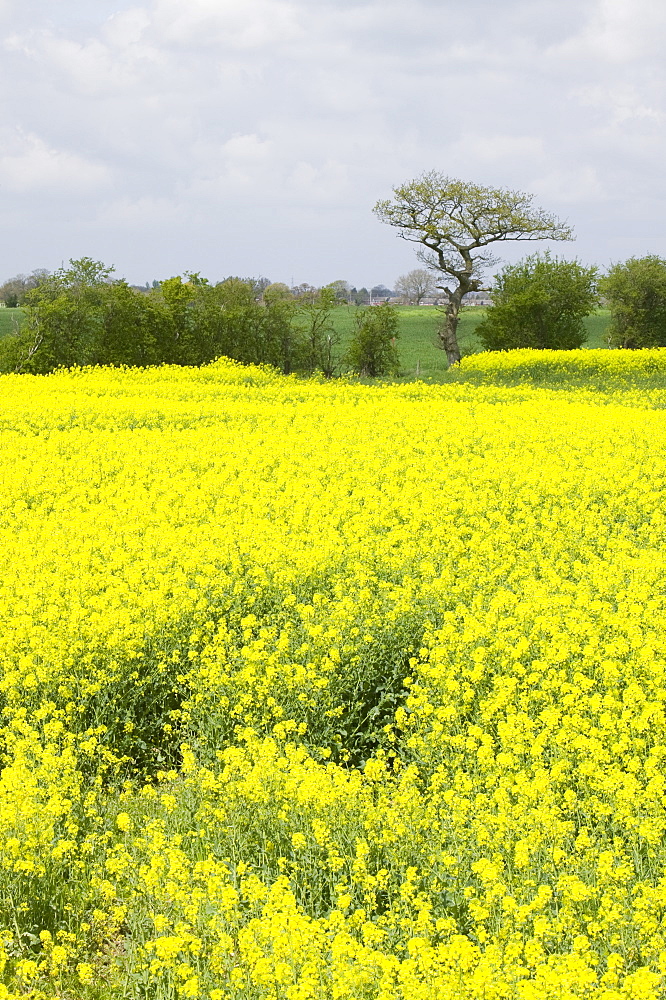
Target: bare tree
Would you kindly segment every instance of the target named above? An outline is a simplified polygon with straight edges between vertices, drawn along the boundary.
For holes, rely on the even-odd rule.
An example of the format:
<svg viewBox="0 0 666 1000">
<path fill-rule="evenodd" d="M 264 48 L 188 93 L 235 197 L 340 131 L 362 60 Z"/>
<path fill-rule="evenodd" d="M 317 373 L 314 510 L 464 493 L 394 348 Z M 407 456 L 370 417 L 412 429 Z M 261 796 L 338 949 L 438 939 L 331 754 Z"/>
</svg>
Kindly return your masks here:
<svg viewBox="0 0 666 1000">
<path fill-rule="evenodd" d="M 434 294 L 437 286 L 434 276 L 428 269 L 422 268 L 413 270 L 399 277 L 394 284 L 394 291 L 410 303 L 419 306 L 424 297 Z"/>
<path fill-rule="evenodd" d="M 401 238 L 421 245 L 417 256 L 437 278 L 437 285 L 446 297 L 445 314 L 439 337 L 450 364 L 460 362 L 461 354 L 457 339 L 458 318 L 463 296 L 482 287 L 482 276 L 485 268 L 498 261 L 486 248 L 496 242 L 539 239 L 568 240 L 573 238 L 572 229 L 554 216 L 532 206 L 532 196 L 523 192 L 481 186 L 448 177 L 437 171 L 431 171 L 394 189 L 394 199 L 379 200 L 373 210 L 380 220 L 396 227 Z"/>
</svg>

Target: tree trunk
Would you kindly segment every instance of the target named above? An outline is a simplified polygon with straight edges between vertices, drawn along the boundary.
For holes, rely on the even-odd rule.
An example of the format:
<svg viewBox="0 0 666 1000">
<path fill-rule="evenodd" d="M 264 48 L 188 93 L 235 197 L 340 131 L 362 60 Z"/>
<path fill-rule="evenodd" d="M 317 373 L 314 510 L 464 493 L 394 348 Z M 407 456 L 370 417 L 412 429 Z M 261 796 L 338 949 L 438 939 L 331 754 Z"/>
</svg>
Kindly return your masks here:
<svg viewBox="0 0 666 1000">
<path fill-rule="evenodd" d="M 464 248 L 459 249 L 465 263 L 465 269 L 460 271 L 449 270 L 448 273 L 456 278 L 458 286 L 451 290 L 447 287 L 443 288 L 447 296 L 444 321 L 439 331 L 440 344 L 442 349 L 446 352 L 449 366 L 457 364 L 461 361 L 461 353 L 457 338 L 457 330 L 460 311 L 464 295 L 471 291 L 478 291 L 481 282 L 473 277 L 474 264 L 468 250 Z M 441 270 L 447 271 L 444 265 Z"/>
<path fill-rule="evenodd" d="M 461 354 L 457 338 L 458 314 L 460 305 L 453 296 L 447 304 L 443 323 L 438 332 L 440 340 L 440 346 L 446 353 L 449 366 L 460 363 L 461 358 Z"/>
</svg>

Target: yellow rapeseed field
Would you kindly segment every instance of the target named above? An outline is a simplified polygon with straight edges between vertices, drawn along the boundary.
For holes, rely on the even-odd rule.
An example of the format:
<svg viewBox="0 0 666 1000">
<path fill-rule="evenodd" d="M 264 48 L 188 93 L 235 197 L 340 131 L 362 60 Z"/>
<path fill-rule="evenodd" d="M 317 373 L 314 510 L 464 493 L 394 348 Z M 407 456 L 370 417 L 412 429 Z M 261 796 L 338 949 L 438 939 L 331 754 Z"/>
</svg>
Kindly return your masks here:
<svg viewBox="0 0 666 1000">
<path fill-rule="evenodd" d="M 97 369 L 0 378 L 1 586 L 0 1000 L 60 998 L 176 1000 L 659 1000 L 666 985 L 666 351 L 520 352 L 469 358 L 448 384 L 374 386 L 299 380 L 222 361 L 203 369 Z"/>
</svg>

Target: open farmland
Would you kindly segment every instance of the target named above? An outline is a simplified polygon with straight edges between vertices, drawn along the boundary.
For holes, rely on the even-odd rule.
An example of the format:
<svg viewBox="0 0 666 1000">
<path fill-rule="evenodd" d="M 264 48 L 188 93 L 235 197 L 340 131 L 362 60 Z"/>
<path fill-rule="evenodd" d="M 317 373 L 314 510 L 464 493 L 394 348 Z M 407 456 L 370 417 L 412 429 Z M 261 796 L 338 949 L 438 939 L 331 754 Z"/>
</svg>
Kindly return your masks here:
<svg viewBox="0 0 666 1000">
<path fill-rule="evenodd" d="M 666 351 L 521 352 L 469 357 L 444 385 L 304 381 L 223 361 L 205 368 L 101 369 L 2 378 L 0 559 L 2 563 L 0 847 L 1 999 L 53 997 L 236 1000 L 640 1000 L 659 1000 L 666 980 L 666 512 Z"/>
<path fill-rule="evenodd" d="M 431 306 L 417 307 L 398 307 L 399 323 L 399 335 L 397 346 L 404 379 L 413 379 L 419 376 L 425 380 L 440 381 L 445 380 L 448 366 L 445 352 L 439 348 L 437 331 L 442 319 L 442 310 Z M 461 310 L 458 335 L 463 356 L 482 351 L 482 346 L 475 334 L 476 327 L 486 314 L 486 310 L 478 307 L 469 307 Z M 584 346 L 588 349 L 608 348 L 607 332 L 610 321 L 609 309 L 601 309 L 584 319 L 588 339 Z M 336 309 L 333 315 L 333 323 L 341 338 L 341 347 L 345 347 L 351 335 L 356 308 L 343 306 Z"/>
</svg>

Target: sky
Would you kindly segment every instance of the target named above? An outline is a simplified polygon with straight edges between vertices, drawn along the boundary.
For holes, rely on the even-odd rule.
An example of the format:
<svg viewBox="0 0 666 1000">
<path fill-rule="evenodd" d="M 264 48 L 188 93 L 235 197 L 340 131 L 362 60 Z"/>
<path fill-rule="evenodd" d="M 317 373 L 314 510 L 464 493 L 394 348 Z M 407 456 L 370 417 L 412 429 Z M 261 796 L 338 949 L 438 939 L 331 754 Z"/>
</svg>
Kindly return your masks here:
<svg viewBox="0 0 666 1000">
<path fill-rule="evenodd" d="M 231 274 L 318 285 L 342 278 L 359 287 L 386 284 L 418 265 L 413 247 L 376 219 L 371 207 L 398 185 L 434 169 L 467 181 L 530 192 L 536 204 L 573 225 L 577 241 L 552 245 L 558 254 L 600 266 L 646 254 L 666 255 L 665 5 L 657 0 L 211 0 L 151 0 L 133 5 L 119 0 L 0 0 L 0 279 L 88 256 L 115 267 L 117 275 L 137 284 L 194 270 L 215 281 Z M 516 260 L 535 248 L 535 244 L 501 244 L 502 262 Z"/>
</svg>

